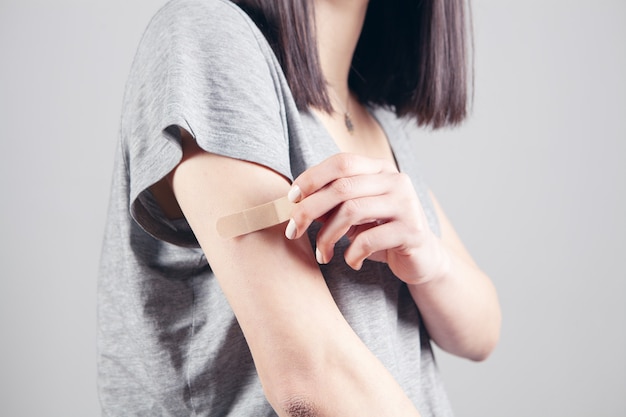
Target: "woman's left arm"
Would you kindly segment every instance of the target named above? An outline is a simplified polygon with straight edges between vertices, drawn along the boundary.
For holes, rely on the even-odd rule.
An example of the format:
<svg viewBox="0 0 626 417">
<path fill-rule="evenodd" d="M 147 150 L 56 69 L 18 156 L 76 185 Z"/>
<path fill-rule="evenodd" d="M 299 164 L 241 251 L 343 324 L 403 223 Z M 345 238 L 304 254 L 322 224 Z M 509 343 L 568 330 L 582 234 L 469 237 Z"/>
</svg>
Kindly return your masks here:
<svg viewBox="0 0 626 417">
<path fill-rule="evenodd" d="M 477 265 L 468 252 L 433 194 L 430 194 L 440 224 L 441 236 L 438 243 L 447 254 L 448 264 L 444 273 L 438 278 L 419 284 L 408 284 L 409 289 L 422 314 L 431 338 L 443 349 L 456 355 L 479 361 L 487 358 L 495 347 L 499 339 L 501 320 L 501 313 L 496 291 L 490 279 Z"/>
<path fill-rule="evenodd" d="M 496 292 L 490 280 L 471 258 L 436 199 L 431 195 L 441 227 L 441 237 L 437 237 L 428 226 L 425 214 L 409 178 L 388 161 L 349 154 L 338 154 L 307 170 L 295 180 L 290 195 L 291 200 L 298 201 L 286 232 L 288 239 L 301 236 L 314 219 L 324 223 L 318 234 L 316 256 L 319 263 L 327 263 L 332 256 L 335 243 L 345 234 L 352 241 L 344 256 L 347 264 L 358 271 L 365 259 L 386 262 L 397 277 L 406 282 L 413 297 L 420 310 L 431 338 L 443 349 L 453 354 L 475 360 L 485 360 L 493 350 L 499 338 L 501 315 Z"/>
</svg>

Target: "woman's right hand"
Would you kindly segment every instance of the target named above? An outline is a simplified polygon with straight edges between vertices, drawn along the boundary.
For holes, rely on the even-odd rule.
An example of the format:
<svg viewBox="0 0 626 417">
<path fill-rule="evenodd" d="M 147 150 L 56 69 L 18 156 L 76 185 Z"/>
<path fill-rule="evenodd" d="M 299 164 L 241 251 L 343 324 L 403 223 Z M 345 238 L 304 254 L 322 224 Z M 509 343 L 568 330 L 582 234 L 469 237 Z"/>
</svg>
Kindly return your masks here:
<svg viewBox="0 0 626 417">
<path fill-rule="evenodd" d="M 419 284 L 437 279 L 445 275 L 449 267 L 449 253 L 430 229 L 423 209 L 410 178 L 397 170 L 394 164 L 384 159 L 375 159 L 353 154 L 342 153 L 333 156 L 306 171 L 296 178 L 288 195 L 291 200 L 299 202 L 294 209 L 285 233 L 288 238 L 299 238 L 315 219 L 324 223 L 317 236 L 316 258 L 319 263 L 328 263 L 333 255 L 336 242 L 346 234 L 351 242 L 344 255 L 346 263 L 356 270 L 360 269 L 365 259 L 387 263 L 396 276 L 408 284 Z"/>
</svg>

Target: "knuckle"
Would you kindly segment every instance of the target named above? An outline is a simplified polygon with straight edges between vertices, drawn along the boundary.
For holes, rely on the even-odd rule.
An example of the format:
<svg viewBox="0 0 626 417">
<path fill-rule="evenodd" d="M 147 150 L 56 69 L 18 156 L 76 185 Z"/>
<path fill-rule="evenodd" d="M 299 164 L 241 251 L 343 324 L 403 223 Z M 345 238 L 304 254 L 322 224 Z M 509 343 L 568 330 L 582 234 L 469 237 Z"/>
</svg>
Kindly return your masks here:
<svg viewBox="0 0 626 417">
<path fill-rule="evenodd" d="M 341 197 L 349 196 L 351 194 L 354 185 L 352 180 L 349 178 L 340 178 L 332 183 L 331 187 L 332 187 L 334 193 Z"/>
<path fill-rule="evenodd" d="M 348 219 L 352 219 L 356 218 L 361 210 L 361 205 L 358 200 L 347 200 L 342 206 L 343 215 L 347 217 Z"/>
<path fill-rule="evenodd" d="M 427 227 L 425 223 L 422 218 L 418 217 L 418 218 L 414 220 L 411 224 L 407 226 L 407 231 L 410 231 L 409 236 L 417 240 L 419 240 L 422 233 L 423 234 L 427 229 Z"/>
<path fill-rule="evenodd" d="M 411 179 L 408 174 L 404 173 L 405 172 L 401 172 L 397 174 L 397 178 L 398 182 L 399 182 L 405 186 L 411 186 L 412 188 L 412 183 Z"/>
<path fill-rule="evenodd" d="M 365 254 L 367 256 L 372 253 L 373 253 L 375 245 L 374 244 L 371 234 L 360 234 L 359 237 L 358 242 L 356 242 L 361 249 L 361 252 Z"/>
<path fill-rule="evenodd" d="M 337 156 L 337 169 L 341 175 L 347 175 L 351 174 L 356 163 L 356 159 L 355 156 L 347 153 L 342 153 Z"/>
<path fill-rule="evenodd" d="M 429 227 L 424 219 L 420 218 L 416 221 L 415 226 L 415 228 L 416 232 L 415 237 L 419 239 L 419 235 L 420 236 L 424 233 L 426 233 L 429 229 Z"/>
<path fill-rule="evenodd" d="M 312 219 L 312 214 L 310 210 L 306 204 L 299 204 L 292 210 L 291 216 L 297 224 L 308 224 Z"/>
</svg>

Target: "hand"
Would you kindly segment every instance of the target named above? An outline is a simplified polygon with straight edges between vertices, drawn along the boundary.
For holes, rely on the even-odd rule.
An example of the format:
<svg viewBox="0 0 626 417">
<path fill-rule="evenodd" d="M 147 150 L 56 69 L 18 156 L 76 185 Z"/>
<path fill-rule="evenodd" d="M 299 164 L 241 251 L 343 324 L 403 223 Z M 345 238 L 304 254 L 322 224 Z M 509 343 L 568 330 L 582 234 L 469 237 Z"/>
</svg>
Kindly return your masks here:
<svg viewBox="0 0 626 417">
<path fill-rule="evenodd" d="M 346 263 L 355 270 L 360 270 L 365 259 L 387 263 L 396 276 L 408 284 L 418 284 L 433 280 L 445 274 L 450 263 L 450 259 L 439 238 L 431 231 L 415 190 L 408 176 L 398 171 L 392 162 L 345 153 L 333 156 L 316 166 L 309 169 L 296 178 L 289 194 L 291 200 L 299 203 L 295 207 L 285 233 L 290 240 L 300 237 L 315 219 L 323 224 L 317 236 L 316 257 L 319 263 L 327 263 L 332 259 L 335 243 L 346 234 L 351 242 L 344 255 Z"/>
</svg>

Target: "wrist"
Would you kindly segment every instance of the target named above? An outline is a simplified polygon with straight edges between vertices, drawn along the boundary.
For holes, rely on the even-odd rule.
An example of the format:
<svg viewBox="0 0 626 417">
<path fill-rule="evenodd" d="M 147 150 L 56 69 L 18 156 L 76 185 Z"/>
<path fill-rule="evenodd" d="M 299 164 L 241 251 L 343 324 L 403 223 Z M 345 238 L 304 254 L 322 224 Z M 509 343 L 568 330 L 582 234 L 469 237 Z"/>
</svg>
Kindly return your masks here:
<svg viewBox="0 0 626 417">
<path fill-rule="evenodd" d="M 450 252 L 437 237 L 434 237 L 432 248 L 428 255 L 429 263 L 428 261 L 429 268 L 421 270 L 419 275 L 414 280 L 410 281 L 410 285 L 418 287 L 428 284 L 432 284 L 440 282 L 450 276 L 453 268 L 453 258 Z"/>
</svg>

